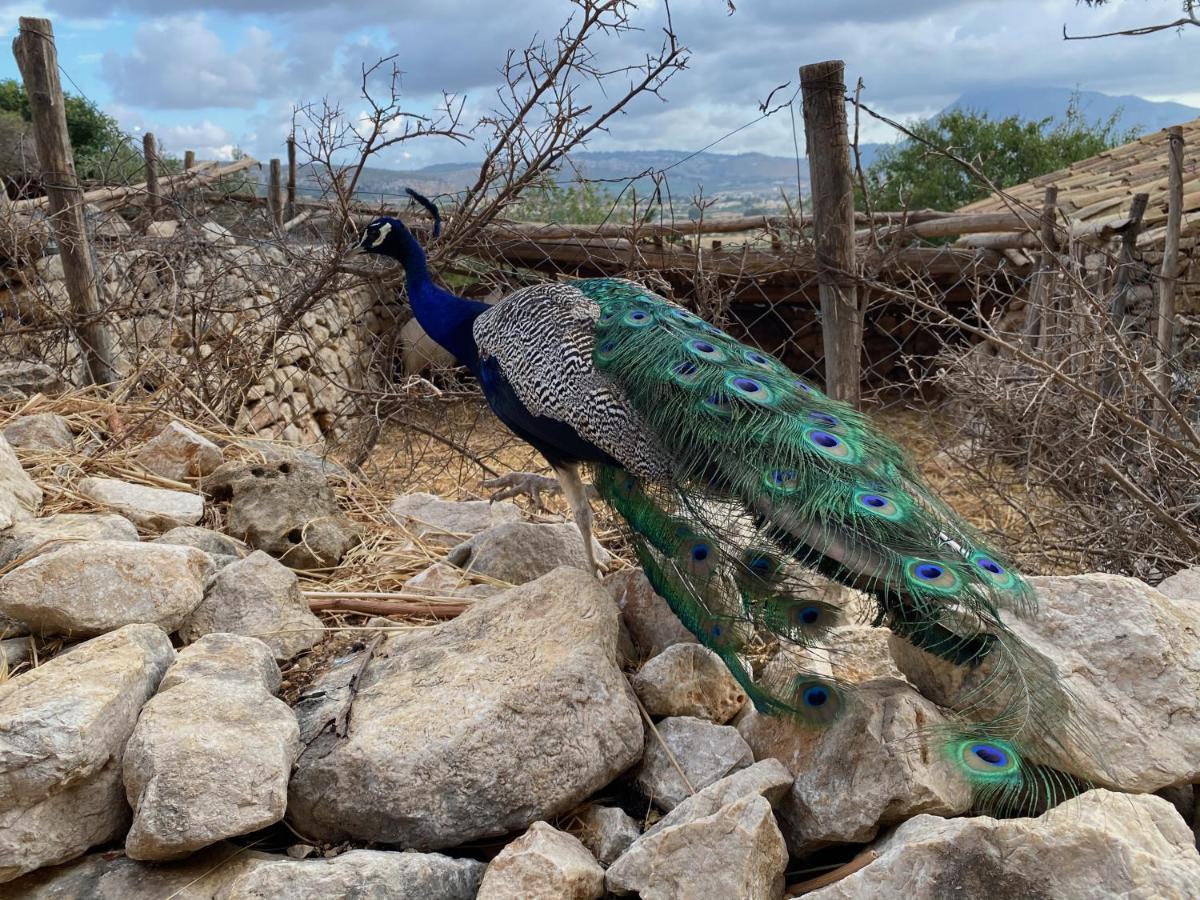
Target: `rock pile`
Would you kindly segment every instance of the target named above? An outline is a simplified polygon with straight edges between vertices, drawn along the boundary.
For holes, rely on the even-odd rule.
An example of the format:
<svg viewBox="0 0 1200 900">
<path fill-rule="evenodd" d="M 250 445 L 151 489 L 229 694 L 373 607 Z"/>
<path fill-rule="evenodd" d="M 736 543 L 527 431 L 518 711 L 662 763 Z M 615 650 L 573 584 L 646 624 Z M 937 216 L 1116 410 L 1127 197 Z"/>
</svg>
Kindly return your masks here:
<svg viewBox="0 0 1200 900">
<path fill-rule="evenodd" d="M 95 897 L 106 900 L 370 897 L 520 900 L 617 897 L 780 900 L 792 870 L 859 859 L 807 895 L 817 898 L 925 897 L 1200 897 L 1200 860 L 1192 830 L 1200 768 L 1200 572 L 1182 572 L 1157 589 L 1104 574 L 1035 580 L 1043 615 L 1013 627 L 1064 679 L 1096 728 L 1096 744 L 1077 747 L 1080 770 L 1100 786 L 1036 818 L 964 817 L 972 800 L 959 772 L 921 737 L 945 719 L 941 704 L 972 687 L 878 628 L 849 624 L 830 632 L 828 672 L 859 687 L 859 699 L 829 728 L 810 729 L 757 712 L 715 654 L 696 643 L 636 569 L 621 569 L 601 583 L 585 571 L 582 539 L 572 525 L 525 522 L 518 507 L 407 494 L 390 512 L 431 561 L 404 586 L 415 597 L 460 599 L 468 611 L 432 627 L 372 620 L 356 641 L 330 629 L 310 610 L 295 572 L 335 564 L 362 533 L 347 519 L 325 470 L 300 458 L 224 462 L 222 449 L 181 425 L 170 426 L 132 457 L 150 474 L 192 489 L 151 488 L 93 475 L 79 492 L 93 510 L 38 516 L 43 493 L 22 469 L 20 454 L 52 454 L 64 435 L 49 422 L 4 424 L 0 463 L 0 895 L 21 898 Z M 300 656 L 314 676 L 280 699 L 281 669 L 295 673 Z M 182 501 L 157 495 L 181 493 L 198 515 L 181 519 Z"/>
</svg>

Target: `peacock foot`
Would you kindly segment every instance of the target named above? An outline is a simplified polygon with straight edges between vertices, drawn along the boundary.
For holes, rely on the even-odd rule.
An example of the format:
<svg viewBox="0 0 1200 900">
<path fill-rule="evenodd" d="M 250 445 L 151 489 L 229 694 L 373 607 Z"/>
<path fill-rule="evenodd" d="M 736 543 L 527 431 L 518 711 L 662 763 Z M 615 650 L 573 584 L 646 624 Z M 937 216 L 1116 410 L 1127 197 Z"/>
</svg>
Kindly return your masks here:
<svg viewBox="0 0 1200 900">
<path fill-rule="evenodd" d="M 540 512 L 545 509 L 540 492 L 561 493 L 562 489 L 559 479 L 532 473 L 514 472 L 481 482 L 481 487 L 494 489 L 488 501 L 494 502 L 522 495 L 528 496 L 535 510 Z"/>
</svg>

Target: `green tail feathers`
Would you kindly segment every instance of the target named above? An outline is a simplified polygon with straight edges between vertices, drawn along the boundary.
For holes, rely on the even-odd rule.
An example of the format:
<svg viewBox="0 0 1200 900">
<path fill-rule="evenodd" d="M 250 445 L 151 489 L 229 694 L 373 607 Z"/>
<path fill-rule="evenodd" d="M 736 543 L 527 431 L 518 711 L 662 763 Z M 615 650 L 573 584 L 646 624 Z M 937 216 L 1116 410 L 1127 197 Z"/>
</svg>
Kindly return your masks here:
<svg viewBox="0 0 1200 900">
<path fill-rule="evenodd" d="M 618 468 L 598 465 L 596 487 L 629 524 L 645 574 L 687 627 L 722 658 L 759 710 L 816 726 L 831 723 L 853 698 L 851 688 L 805 670 L 804 657 L 846 613 L 828 602 L 813 600 L 806 568 L 862 591 L 874 601 L 876 621 L 944 663 L 978 671 L 977 686 L 959 706 L 961 725 L 942 736 L 946 751 L 976 788 L 980 803 L 992 810 L 1028 809 L 1077 791 L 1068 775 L 1027 761 L 1025 749 L 1050 766 L 1062 758 L 1060 745 L 1045 735 L 1068 726 L 1069 712 L 1052 673 L 1032 664 L 1001 619 L 1002 612 L 1032 612 L 1035 600 L 1026 582 L 924 486 L 898 447 L 869 426 L 862 414 L 827 397 L 777 361 L 630 281 L 593 279 L 573 283 L 600 306 L 593 361 L 596 368 L 621 386 L 629 401 L 673 458 L 675 475 L 670 484 L 644 483 Z M 788 676 L 755 680 L 744 652 L 765 633 L 796 652 L 797 666 Z"/>
</svg>

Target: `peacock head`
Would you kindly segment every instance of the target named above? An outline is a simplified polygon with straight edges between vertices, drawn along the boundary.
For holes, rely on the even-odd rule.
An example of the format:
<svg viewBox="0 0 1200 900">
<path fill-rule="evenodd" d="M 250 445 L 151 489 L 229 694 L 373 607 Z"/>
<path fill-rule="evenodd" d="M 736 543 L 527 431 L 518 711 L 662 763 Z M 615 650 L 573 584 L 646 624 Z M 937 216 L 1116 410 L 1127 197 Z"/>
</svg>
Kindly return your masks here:
<svg viewBox="0 0 1200 900">
<path fill-rule="evenodd" d="M 360 239 L 352 249 L 357 252 L 377 253 L 389 256 L 407 265 L 419 256 L 424 257 L 417 241 L 401 220 L 388 216 L 381 216 L 370 222 L 364 230 Z M 441 232 L 441 220 L 439 211 L 434 203 L 412 189 L 406 189 L 406 193 L 429 212 L 433 219 L 432 237 L 436 238 Z"/>
</svg>

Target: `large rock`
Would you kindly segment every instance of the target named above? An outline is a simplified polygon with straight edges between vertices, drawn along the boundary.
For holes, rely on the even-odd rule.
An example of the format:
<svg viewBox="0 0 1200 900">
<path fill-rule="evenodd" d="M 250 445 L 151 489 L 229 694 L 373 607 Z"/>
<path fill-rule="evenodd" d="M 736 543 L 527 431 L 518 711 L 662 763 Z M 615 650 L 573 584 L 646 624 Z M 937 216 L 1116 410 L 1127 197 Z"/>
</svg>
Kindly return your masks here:
<svg viewBox="0 0 1200 900">
<path fill-rule="evenodd" d="M 215 900 L 332 900 L 336 898 L 369 898 L 373 900 L 473 900 L 484 872 L 484 864 L 468 859 L 454 859 L 438 854 L 410 852 L 392 852 L 360 849 L 347 852 L 331 859 L 295 860 L 278 858 L 255 862 L 229 881 L 215 896 Z"/>
<path fill-rule="evenodd" d="M 415 493 L 398 496 L 388 508 L 399 524 L 425 545 L 450 549 L 468 538 L 495 525 L 521 520 L 521 511 L 516 505 L 506 501 L 493 503 L 486 501 L 449 501 L 428 493 Z"/>
<path fill-rule="evenodd" d="M 121 783 L 121 757 L 142 706 L 153 693 L 175 654 L 166 633 L 154 625 L 131 625 L 82 644 L 32 670 L 0 683 L 0 881 L 6 881 L 37 868 L 70 860 L 95 845 L 121 838 L 128 824 L 129 813 Z"/>
<path fill-rule="evenodd" d="M 282 460 L 258 464 L 235 462 L 225 463 L 203 481 L 204 488 L 216 500 L 229 502 L 226 532 L 273 556 L 292 569 L 317 569 L 335 566 L 359 538 L 350 521 L 340 512 L 333 492 L 324 473 L 316 466 L 297 460 Z"/>
<path fill-rule="evenodd" d="M 598 900 L 604 895 L 604 871 L 591 854 L 578 839 L 540 821 L 532 824 L 521 837 L 507 845 L 488 866 L 478 892 L 478 900 Z"/>
<path fill-rule="evenodd" d="M 214 631 L 254 636 L 267 644 L 278 660 L 288 659 L 318 643 L 325 633 L 320 619 L 312 613 L 300 590 L 296 574 L 263 551 L 255 551 L 248 556 L 224 566 L 209 583 L 202 601 L 179 626 L 180 638 L 189 642 Z"/>
<path fill-rule="evenodd" d="M 573 814 L 574 830 L 580 841 L 603 866 L 611 865 L 641 834 L 639 823 L 620 808 L 593 804 L 588 804 Z"/>
<path fill-rule="evenodd" d="M 436 562 L 411 577 L 404 585 L 404 591 L 432 596 L 451 597 L 461 597 L 481 599 L 493 596 L 503 591 L 503 587 L 492 584 L 476 584 L 471 582 L 462 570 L 441 562 Z"/>
<path fill-rule="evenodd" d="M 0 614 L 24 623 L 37 634 L 82 637 L 100 634 L 129 624 L 154 623 L 169 632 L 176 630 L 203 599 L 205 582 L 213 566 L 208 555 L 194 548 L 122 541 L 88 541 L 64 545 L 41 554 L 0 578 Z"/>
<path fill-rule="evenodd" d="M 139 538 L 136 527 L 127 519 L 117 514 L 81 514 L 63 513 L 19 522 L 6 531 L 0 531 L 0 570 L 19 559 L 32 556 L 43 548 L 49 549 L 61 542 L 88 541 L 118 541 L 137 542 Z"/>
<path fill-rule="evenodd" d="M 863 898 L 913 896 L 933 899 L 983 897 L 993 900 L 1027 900 L 1031 898 L 1070 898 L 1074 900 L 1162 900 L 1200 897 L 1200 862 L 1191 833 L 1170 804 L 1158 797 L 1119 795 L 1095 789 L 1039 817 L 998 821 L 988 817 L 949 819 L 922 815 L 904 823 L 875 848 L 880 857 L 864 868 L 830 885 L 806 895 L 813 900 L 859 900 Z"/>
<path fill-rule="evenodd" d="M 831 843 L 866 843 L 882 828 L 921 813 L 956 815 L 967 811 L 972 801 L 969 784 L 926 730 L 947 722 L 936 706 L 899 680 L 884 678 L 859 685 L 841 716 L 828 726 L 808 727 L 749 709 L 737 726 L 758 759 L 777 758 L 797 777 L 780 806 L 781 825 L 792 851 L 800 856 Z"/>
<path fill-rule="evenodd" d="M 829 674 L 842 684 L 858 684 L 878 678 L 888 677 L 904 681 L 904 677 L 891 655 L 891 631 L 886 628 L 852 624 L 831 629 L 821 637 L 821 645 L 829 664 Z"/>
<path fill-rule="evenodd" d="M 606 871 L 607 889 L 619 895 L 636 893 L 643 900 L 675 900 L 679 898 L 736 898 L 740 900 L 778 900 L 782 895 L 788 853 L 768 800 L 749 794 L 726 805 L 710 815 L 665 828 L 638 841 Z"/>
<path fill-rule="evenodd" d="M 1008 618 L 1009 627 L 1031 650 L 1035 660 L 1051 667 L 1069 693 L 1078 728 L 1060 728 L 1055 736 L 1066 748 L 1060 765 L 1100 786 L 1148 793 L 1167 786 L 1200 781 L 1200 622 L 1181 605 L 1135 579 L 1103 574 L 1031 578 L 1040 600 L 1036 619 Z M 948 707 L 986 678 L 992 668 L 986 661 L 974 670 L 956 669 L 896 639 L 892 649 L 899 666 L 923 694 Z"/>
<path fill-rule="evenodd" d="M 88 477 L 81 480 L 78 485 L 79 492 L 98 505 L 109 508 L 123 515 L 140 527 L 149 531 L 162 532 L 181 525 L 195 525 L 203 515 L 204 500 L 199 494 L 131 483 L 109 478 Z"/>
<path fill-rule="evenodd" d="M 171 422 L 143 446 L 134 460 L 150 472 L 175 481 L 182 481 L 189 478 L 206 476 L 213 472 L 223 461 L 222 451 L 216 444 L 177 422 Z"/>
<path fill-rule="evenodd" d="M 654 591 L 640 568 L 623 570 L 606 577 L 605 584 L 621 612 L 622 619 L 642 660 L 652 658 L 674 644 L 685 643 L 696 643 L 696 639 L 679 620 L 665 600 Z"/>
<path fill-rule="evenodd" d="M 645 663 L 630 683 L 650 715 L 656 717 L 691 716 L 722 724 L 731 719 L 745 704 L 746 695 L 719 657 L 710 650 L 696 643 L 679 643 L 671 646 Z"/>
<path fill-rule="evenodd" d="M 301 832 L 326 840 L 360 839 L 431 850 L 513 831 L 570 809 L 632 765 L 642 753 L 642 727 L 635 701 L 616 663 L 617 608 L 592 575 L 564 568 L 474 606 L 453 622 L 389 638 L 362 671 L 351 706 L 349 684 L 360 663 L 353 658 L 313 685 L 297 709 L 306 746 L 290 785 L 289 818 Z M 344 739 L 326 726 L 335 719 L 344 723 Z"/>
<path fill-rule="evenodd" d="M 43 497 L 41 490 L 24 471 L 19 461 L 5 437 L 0 433 L 0 532 L 17 523 L 30 519 L 40 507 Z"/>
<path fill-rule="evenodd" d="M 692 717 L 672 717 L 657 723 L 657 736 L 649 738 L 642 764 L 636 775 L 635 782 L 644 795 L 663 810 L 672 810 L 692 794 L 753 763 L 754 759 L 751 749 L 735 728 L 716 724 Z"/>
<path fill-rule="evenodd" d="M 536 579 L 563 565 L 588 570 L 582 537 L 576 526 L 568 523 L 540 524 L 525 522 L 509 522 L 489 528 L 455 547 L 446 554 L 447 562 L 471 572 L 512 584 L 522 584 Z M 601 566 L 611 558 L 599 544 L 595 544 L 596 559 Z"/>
<path fill-rule="evenodd" d="M 1161 582 L 1157 588 L 1159 592 L 1170 599 L 1188 604 L 1197 604 L 1190 607 L 1194 614 L 1200 615 L 1200 567 L 1193 567 L 1181 570 Z"/>
<path fill-rule="evenodd" d="M 68 385 L 57 371 L 45 364 L 25 361 L 0 363 L 0 398 L 9 397 L 31 396 L 38 393 L 50 396 L 60 394 L 68 389 Z"/>
<path fill-rule="evenodd" d="M 182 526 L 172 529 L 153 539 L 153 543 L 195 547 L 215 557 L 227 557 L 242 558 L 250 554 L 250 549 L 242 542 L 215 531 L 197 526 Z"/>
<path fill-rule="evenodd" d="M 779 760 L 768 758 L 731 774 L 706 787 L 684 800 L 646 831 L 647 836 L 669 827 L 673 827 L 714 814 L 723 807 L 743 797 L 752 795 L 765 797 L 773 808 L 780 806 L 795 778 Z"/>
<path fill-rule="evenodd" d="M 286 806 L 288 776 L 300 749 L 298 727 L 290 707 L 275 697 L 281 677 L 267 645 L 256 639 L 232 634 L 210 634 L 183 650 L 165 676 L 159 691 L 145 706 L 123 754 L 123 781 L 134 818 L 125 842 L 126 854 L 137 860 L 179 859 L 202 847 L 273 824 L 283 818 Z"/>
<path fill-rule="evenodd" d="M 74 436 L 65 417 L 52 413 L 38 413 L 19 417 L 3 428 L 3 435 L 13 447 L 30 450 L 46 451 L 69 448 L 74 444 Z"/>
</svg>

